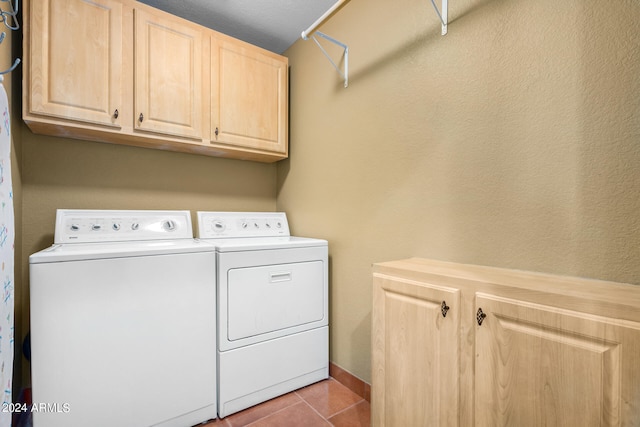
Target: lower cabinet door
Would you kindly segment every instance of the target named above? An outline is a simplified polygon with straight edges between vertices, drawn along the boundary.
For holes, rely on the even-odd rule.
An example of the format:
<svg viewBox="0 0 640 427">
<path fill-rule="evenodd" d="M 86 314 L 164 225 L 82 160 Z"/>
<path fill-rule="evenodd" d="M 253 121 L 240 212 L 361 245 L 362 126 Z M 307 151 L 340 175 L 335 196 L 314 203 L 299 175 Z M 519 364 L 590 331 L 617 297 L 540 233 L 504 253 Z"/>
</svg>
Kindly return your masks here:
<svg viewBox="0 0 640 427">
<path fill-rule="evenodd" d="M 637 425 L 640 414 L 640 364 L 638 360 L 640 337 L 640 324 L 484 294 L 476 293 L 476 307 L 478 316 L 476 330 L 475 402 L 475 426 L 604 426 Z"/>
<path fill-rule="evenodd" d="M 458 289 L 438 286 L 374 273 L 372 375 L 372 426 L 457 426 L 459 418 L 459 347 L 460 293 Z"/>
</svg>

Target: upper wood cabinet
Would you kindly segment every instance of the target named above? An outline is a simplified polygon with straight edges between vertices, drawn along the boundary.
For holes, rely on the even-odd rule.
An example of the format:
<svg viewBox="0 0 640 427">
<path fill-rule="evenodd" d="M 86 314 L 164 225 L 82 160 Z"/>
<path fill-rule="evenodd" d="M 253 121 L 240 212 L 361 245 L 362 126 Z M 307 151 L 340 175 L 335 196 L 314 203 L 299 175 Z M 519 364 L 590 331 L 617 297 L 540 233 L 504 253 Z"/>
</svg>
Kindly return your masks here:
<svg viewBox="0 0 640 427">
<path fill-rule="evenodd" d="M 374 266 L 373 282 L 372 347 L 372 426 L 418 425 L 433 426 L 626 426 L 637 425 L 640 418 L 640 364 L 637 360 L 640 349 L 640 286 L 418 259 L 380 263 Z M 446 316 L 437 313 L 440 299 L 449 307 Z"/>
<path fill-rule="evenodd" d="M 92 2 L 81 0 L 33 0 L 29 18 L 29 33 L 31 43 L 29 47 L 29 82 L 26 101 L 30 113 L 120 128 L 122 121 L 120 113 L 123 103 L 123 19 L 123 4 L 116 0 L 96 0 Z"/>
<path fill-rule="evenodd" d="M 202 62 L 207 53 L 203 48 L 205 33 L 200 26 L 190 25 L 183 20 L 166 17 L 160 17 L 145 10 L 135 9 L 135 79 L 134 83 L 135 105 L 135 126 L 138 130 L 203 139 L 203 116 L 208 104 L 203 104 L 204 92 Z"/>
<path fill-rule="evenodd" d="M 211 143 L 221 146 L 243 147 L 286 157 L 288 152 L 288 60 L 284 57 L 261 50 L 247 44 L 230 41 L 226 38 L 213 36 L 211 42 Z"/>
<path fill-rule="evenodd" d="M 270 162 L 286 158 L 288 154 L 288 63 L 286 58 L 245 43 L 132 0 L 25 0 L 25 16 L 23 101 L 23 118 L 32 131 L 43 134 L 232 158 Z"/>
</svg>

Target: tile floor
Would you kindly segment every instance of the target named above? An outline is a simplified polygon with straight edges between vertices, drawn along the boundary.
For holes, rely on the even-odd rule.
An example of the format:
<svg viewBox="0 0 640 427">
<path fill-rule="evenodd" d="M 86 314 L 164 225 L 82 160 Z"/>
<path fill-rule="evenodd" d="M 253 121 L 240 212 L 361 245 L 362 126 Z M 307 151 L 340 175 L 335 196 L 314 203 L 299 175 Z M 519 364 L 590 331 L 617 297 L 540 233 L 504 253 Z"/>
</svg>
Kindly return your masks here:
<svg viewBox="0 0 640 427">
<path fill-rule="evenodd" d="M 271 400 L 221 419 L 213 420 L 201 426 L 211 427 L 239 427 L 243 426 L 260 427 L 311 427 L 322 426 L 351 427 L 370 426 L 370 404 L 365 399 L 353 392 L 333 378 L 325 380 Z"/>
</svg>

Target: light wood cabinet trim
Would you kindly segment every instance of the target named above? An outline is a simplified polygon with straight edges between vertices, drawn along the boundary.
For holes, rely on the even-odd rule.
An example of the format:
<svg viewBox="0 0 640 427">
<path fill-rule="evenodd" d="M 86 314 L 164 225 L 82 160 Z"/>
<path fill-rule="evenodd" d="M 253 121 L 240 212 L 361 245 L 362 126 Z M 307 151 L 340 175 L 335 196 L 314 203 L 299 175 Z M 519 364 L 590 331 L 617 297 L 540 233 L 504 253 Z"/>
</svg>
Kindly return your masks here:
<svg viewBox="0 0 640 427">
<path fill-rule="evenodd" d="M 418 258 L 401 260 L 374 264 L 374 271 L 378 271 L 414 277 L 418 280 L 434 280 L 440 283 L 448 283 L 458 287 L 474 290 L 480 285 L 485 292 L 498 292 L 502 295 L 519 299 L 535 301 L 548 305 L 586 312 L 607 317 L 640 321 L 640 286 L 622 283 L 525 271 Z"/>
</svg>

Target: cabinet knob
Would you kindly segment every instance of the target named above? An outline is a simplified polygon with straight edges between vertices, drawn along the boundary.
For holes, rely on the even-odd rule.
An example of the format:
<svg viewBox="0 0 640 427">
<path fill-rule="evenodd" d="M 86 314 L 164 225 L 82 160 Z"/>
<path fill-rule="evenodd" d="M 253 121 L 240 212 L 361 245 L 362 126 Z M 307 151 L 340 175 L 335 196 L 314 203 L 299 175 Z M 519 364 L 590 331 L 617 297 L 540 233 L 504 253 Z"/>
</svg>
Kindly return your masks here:
<svg viewBox="0 0 640 427">
<path fill-rule="evenodd" d="M 216 126 L 214 133 L 216 137 L 218 136 L 219 132 L 218 126 L 217 128 Z"/>
<path fill-rule="evenodd" d="M 481 326 L 483 322 L 487 315 L 483 312 L 481 308 L 479 308 L 477 312 L 476 319 L 479 326 Z"/>
<path fill-rule="evenodd" d="M 446 317 L 447 312 L 449 311 L 450 307 L 446 305 L 446 301 L 443 300 L 441 306 L 441 312 L 443 317 Z"/>
<path fill-rule="evenodd" d="M 119 113 L 118 109 L 116 109 L 113 114 L 113 116 L 116 120 L 118 118 L 119 114 Z"/>
<path fill-rule="evenodd" d="M 144 118 L 143 113 L 140 113 L 139 117 L 139 121 L 142 122 Z"/>
</svg>

